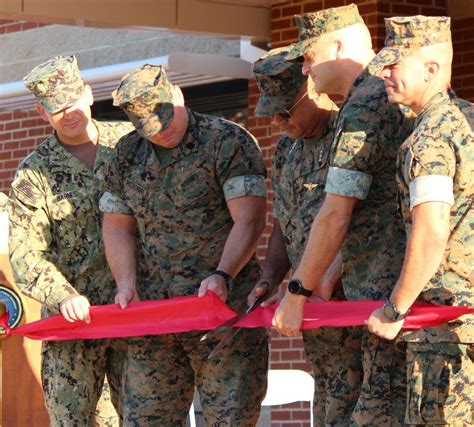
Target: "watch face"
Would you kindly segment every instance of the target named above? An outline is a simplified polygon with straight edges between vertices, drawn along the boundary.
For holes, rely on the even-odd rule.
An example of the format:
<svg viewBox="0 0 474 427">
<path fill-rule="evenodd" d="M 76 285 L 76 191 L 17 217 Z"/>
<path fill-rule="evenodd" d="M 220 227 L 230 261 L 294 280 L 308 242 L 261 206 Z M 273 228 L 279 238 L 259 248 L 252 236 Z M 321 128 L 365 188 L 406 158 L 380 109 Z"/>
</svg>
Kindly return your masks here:
<svg viewBox="0 0 474 427">
<path fill-rule="evenodd" d="M 398 316 L 393 307 L 389 304 L 385 304 L 383 308 L 384 315 L 389 319 L 392 320 L 396 320 Z"/>
<path fill-rule="evenodd" d="M 296 280 L 290 280 L 288 284 L 288 289 L 290 293 L 295 294 L 299 294 L 302 286 L 300 282 Z"/>
</svg>

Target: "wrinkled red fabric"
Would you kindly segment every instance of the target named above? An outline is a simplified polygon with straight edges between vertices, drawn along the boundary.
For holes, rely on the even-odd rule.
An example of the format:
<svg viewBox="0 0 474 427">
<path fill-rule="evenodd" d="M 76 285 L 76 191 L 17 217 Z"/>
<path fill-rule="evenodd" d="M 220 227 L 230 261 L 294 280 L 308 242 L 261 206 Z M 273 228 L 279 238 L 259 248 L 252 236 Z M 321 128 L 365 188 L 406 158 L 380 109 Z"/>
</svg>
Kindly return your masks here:
<svg viewBox="0 0 474 427">
<path fill-rule="evenodd" d="M 12 330 L 6 327 L 7 335 L 19 335 L 38 340 L 94 339 L 151 335 L 213 329 L 235 316 L 235 313 L 212 292 L 208 292 L 202 299 L 196 296 L 177 297 L 165 300 L 147 301 L 131 303 L 126 309 L 121 309 L 117 304 L 91 307 L 92 322 L 88 324 L 78 321 L 72 323 L 65 320 L 61 314 L 23 325 Z M 363 325 L 373 311 L 383 305 L 383 301 L 332 301 L 330 302 L 309 302 L 305 305 L 303 329 L 309 329 L 330 326 L 337 327 Z M 474 312 L 474 308 L 436 305 L 416 303 L 404 324 L 405 329 L 416 329 L 433 326 L 452 320 L 462 315 Z M 259 308 L 234 325 L 248 328 L 259 327 L 270 327 L 276 305 L 269 307 Z M 8 313 L 0 321 L 0 325 L 5 327 Z"/>
</svg>

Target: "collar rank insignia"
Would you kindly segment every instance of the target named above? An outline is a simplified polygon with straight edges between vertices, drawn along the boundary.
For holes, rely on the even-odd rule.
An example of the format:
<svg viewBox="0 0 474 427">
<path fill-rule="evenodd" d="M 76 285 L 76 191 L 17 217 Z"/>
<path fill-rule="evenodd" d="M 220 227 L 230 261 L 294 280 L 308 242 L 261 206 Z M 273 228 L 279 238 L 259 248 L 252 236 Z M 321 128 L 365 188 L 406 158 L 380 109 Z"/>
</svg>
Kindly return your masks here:
<svg viewBox="0 0 474 427">
<path fill-rule="evenodd" d="M 310 183 L 306 183 L 302 185 L 306 188 L 306 189 L 311 191 L 312 190 L 318 186 L 318 184 Z"/>
</svg>

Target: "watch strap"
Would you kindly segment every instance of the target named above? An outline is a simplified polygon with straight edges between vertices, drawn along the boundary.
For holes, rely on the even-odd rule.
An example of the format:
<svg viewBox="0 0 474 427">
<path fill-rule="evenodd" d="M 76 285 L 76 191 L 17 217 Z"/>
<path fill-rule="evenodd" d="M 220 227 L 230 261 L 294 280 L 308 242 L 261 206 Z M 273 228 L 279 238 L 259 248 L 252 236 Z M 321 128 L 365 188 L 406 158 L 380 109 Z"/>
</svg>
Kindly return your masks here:
<svg viewBox="0 0 474 427">
<path fill-rule="evenodd" d="M 385 309 L 384 312 L 385 316 L 389 318 L 389 320 L 396 321 L 402 320 L 406 318 L 406 316 L 410 313 L 411 309 L 408 309 L 405 313 L 401 313 L 400 311 L 395 304 L 388 299 L 385 303 L 383 307 L 388 306 L 393 310 L 394 316 L 390 317 L 385 313 Z"/>
<path fill-rule="evenodd" d="M 231 290 L 230 289 L 233 283 L 233 280 L 231 276 L 227 273 L 221 270 L 217 269 L 211 274 L 220 276 L 225 279 L 224 280 L 226 284 L 227 290 Z"/>
</svg>

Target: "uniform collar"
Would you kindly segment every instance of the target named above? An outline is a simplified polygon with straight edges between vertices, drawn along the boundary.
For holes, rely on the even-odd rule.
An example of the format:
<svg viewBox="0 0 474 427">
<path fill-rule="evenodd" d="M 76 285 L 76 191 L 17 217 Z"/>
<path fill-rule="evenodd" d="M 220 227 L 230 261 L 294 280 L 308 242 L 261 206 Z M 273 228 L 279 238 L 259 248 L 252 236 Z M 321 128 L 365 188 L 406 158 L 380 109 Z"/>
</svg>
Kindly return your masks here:
<svg viewBox="0 0 474 427">
<path fill-rule="evenodd" d="M 197 125 L 198 121 L 193 112 L 187 107 L 188 117 L 188 125 L 185 133 L 180 143 L 175 147 L 171 149 L 168 158 L 167 156 L 161 164 L 156 154 L 151 141 L 146 140 L 146 145 L 147 165 L 152 166 L 150 165 L 158 164 L 160 169 L 167 167 L 173 163 L 195 151 L 198 149 L 199 137 L 199 130 Z"/>
<path fill-rule="evenodd" d="M 417 116 L 415 126 L 417 126 L 425 115 L 431 110 L 436 109 L 437 106 L 451 100 L 456 97 L 455 92 L 451 89 L 447 89 L 449 90 L 444 90 L 437 93 L 429 99 L 429 100 L 423 107 L 423 108 Z"/>
</svg>

